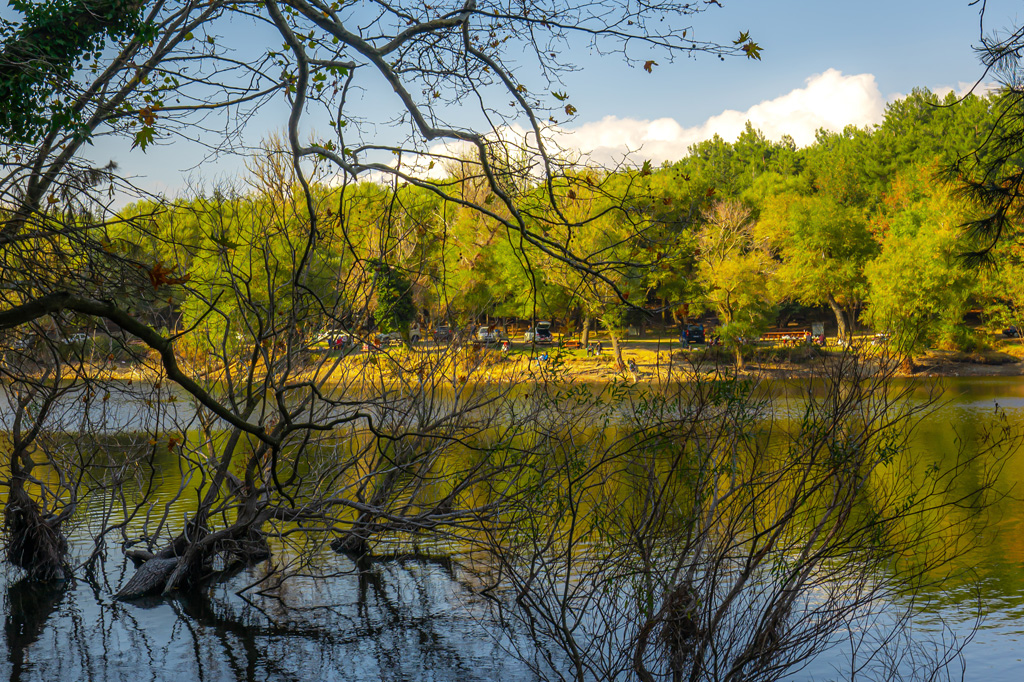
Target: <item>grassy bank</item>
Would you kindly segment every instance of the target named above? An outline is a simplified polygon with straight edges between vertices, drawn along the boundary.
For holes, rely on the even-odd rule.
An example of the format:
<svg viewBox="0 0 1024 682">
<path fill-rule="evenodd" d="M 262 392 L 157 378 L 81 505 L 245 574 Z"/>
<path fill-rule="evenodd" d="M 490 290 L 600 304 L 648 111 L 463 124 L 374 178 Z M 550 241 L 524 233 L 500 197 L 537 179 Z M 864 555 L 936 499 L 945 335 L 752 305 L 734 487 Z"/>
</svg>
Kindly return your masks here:
<svg viewBox="0 0 1024 682">
<path fill-rule="evenodd" d="M 585 349 L 569 349 L 558 346 L 532 346 L 516 342 L 506 354 L 495 346 L 463 346 L 448 367 L 453 384 L 474 381 L 576 381 L 601 384 L 617 381 L 656 382 L 683 380 L 695 373 L 709 373 L 734 368 L 734 355 L 730 349 L 700 345 L 685 347 L 672 336 L 652 336 L 645 338 L 632 338 L 622 342 L 623 361 L 635 363 L 636 371 L 617 367 L 608 338 L 592 337 L 604 345 L 600 356 L 589 355 Z M 376 377 L 394 373 L 397 381 L 402 374 L 431 368 L 433 360 L 451 349 L 427 341 L 411 350 L 398 347 L 369 351 L 354 348 L 346 352 L 314 348 L 308 359 L 308 369 L 296 372 L 295 380 L 323 380 L 332 384 L 359 384 L 366 378 L 367 366 L 374 365 Z M 932 348 L 914 357 L 903 373 L 918 376 L 1024 376 L 1024 343 L 1019 339 L 995 339 L 990 346 L 968 352 Z M 779 378 L 808 376 L 819 370 L 822 364 L 848 351 L 840 347 L 762 345 L 749 348 L 741 374 Z M 163 377 L 162 367 L 151 358 L 141 362 L 114 361 L 65 365 L 65 376 L 114 381 L 158 381 Z M 218 370 L 212 363 L 182 363 L 189 375 L 217 380 Z M 856 340 L 856 350 L 868 359 L 886 352 L 865 337 Z M 42 376 L 47 369 L 39 364 L 34 373 Z"/>
</svg>

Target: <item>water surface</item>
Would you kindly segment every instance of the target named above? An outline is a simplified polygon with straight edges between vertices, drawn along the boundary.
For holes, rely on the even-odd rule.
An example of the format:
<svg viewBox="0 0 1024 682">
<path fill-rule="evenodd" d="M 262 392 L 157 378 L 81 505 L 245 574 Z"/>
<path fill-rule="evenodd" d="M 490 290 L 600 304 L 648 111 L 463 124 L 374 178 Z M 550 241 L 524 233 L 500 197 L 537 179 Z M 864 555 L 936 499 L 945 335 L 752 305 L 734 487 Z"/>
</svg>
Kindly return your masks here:
<svg viewBox="0 0 1024 682">
<path fill-rule="evenodd" d="M 8 568 L 0 578 L 5 617 L 0 676 L 13 680 L 260 680 L 534 680 L 534 675 L 515 653 L 533 655 L 528 637 L 499 629 L 491 603 L 475 593 L 475 580 L 450 562 L 411 558 L 360 565 L 327 551 L 322 558 L 327 579 L 297 578 L 272 597 L 250 592 L 240 597 L 234 591 L 260 577 L 264 567 L 255 567 L 194 597 L 118 603 L 112 597 L 133 570 L 116 545 L 110 549 L 95 581 L 79 580 L 61 587 L 31 585 L 20 580 L 17 570 Z M 1024 453 L 1018 451 L 1007 461 L 999 482 L 1004 496 L 994 504 L 975 549 L 957 559 L 958 579 L 927 588 L 917 606 L 916 631 L 920 639 L 966 637 L 978 629 L 963 651 L 967 680 L 1024 680 L 1024 489 Z M 1024 382 L 1017 378 L 945 379 L 944 403 L 921 422 L 911 437 L 914 454 L 922 466 L 951 457 L 960 441 L 971 444 L 999 404 L 1010 424 L 1024 425 Z M 829 679 L 847 654 L 840 649 L 819 657 L 792 679 Z M 144 411 L 134 411 L 129 398 L 120 395 L 112 405 L 118 422 L 143 419 Z"/>
</svg>

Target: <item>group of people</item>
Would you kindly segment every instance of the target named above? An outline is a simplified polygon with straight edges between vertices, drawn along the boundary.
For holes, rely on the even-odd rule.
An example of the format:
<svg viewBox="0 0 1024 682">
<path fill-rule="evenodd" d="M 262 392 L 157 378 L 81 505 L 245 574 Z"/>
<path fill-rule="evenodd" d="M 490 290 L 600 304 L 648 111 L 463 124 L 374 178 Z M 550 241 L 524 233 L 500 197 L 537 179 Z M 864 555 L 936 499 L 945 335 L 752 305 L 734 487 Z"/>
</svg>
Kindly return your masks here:
<svg viewBox="0 0 1024 682">
<path fill-rule="evenodd" d="M 808 330 L 804 335 L 803 342 L 807 345 L 818 345 L 822 347 L 826 346 L 826 338 L 824 332 L 819 335 L 813 335 Z"/>
</svg>

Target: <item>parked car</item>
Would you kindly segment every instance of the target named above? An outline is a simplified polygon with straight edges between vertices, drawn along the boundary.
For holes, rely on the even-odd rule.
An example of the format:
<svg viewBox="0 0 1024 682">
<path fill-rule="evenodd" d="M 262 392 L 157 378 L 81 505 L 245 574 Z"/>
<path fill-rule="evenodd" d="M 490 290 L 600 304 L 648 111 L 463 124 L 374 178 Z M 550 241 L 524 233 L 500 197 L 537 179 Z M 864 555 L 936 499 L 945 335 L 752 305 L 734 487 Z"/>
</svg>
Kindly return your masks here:
<svg viewBox="0 0 1024 682">
<path fill-rule="evenodd" d="M 1021 334 L 1020 330 L 1016 325 L 1012 325 L 1005 329 L 1004 329 L 1002 333 L 1004 337 L 1009 338 L 1020 338 Z"/>
<path fill-rule="evenodd" d="M 381 347 L 389 345 L 400 345 L 404 342 L 401 332 L 395 331 L 394 332 L 380 333 L 377 336 L 377 345 Z M 409 340 L 411 344 L 417 344 L 421 338 L 421 331 L 418 324 L 412 324 L 409 329 Z"/>
<path fill-rule="evenodd" d="M 536 326 L 529 329 L 524 333 L 524 342 L 528 343 L 545 344 L 549 344 L 553 342 L 553 337 L 550 328 L 551 326 L 549 322 L 542 321 L 537 323 Z"/>
<path fill-rule="evenodd" d="M 435 325 L 431 334 L 434 341 L 438 343 L 446 343 L 451 342 L 454 338 L 454 331 L 449 325 Z"/>
<path fill-rule="evenodd" d="M 705 330 L 703 324 L 689 324 L 680 332 L 680 342 L 688 344 L 706 344 Z"/>
<path fill-rule="evenodd" d="M 408 329 L 408 337 L 410 344 L 418 344 L 422 337 L 421 329 L 418 323 L 413 323 Z M 396 342 L 401 343 L 403 338 L 401 332 L 393 332 L 387 335 L 387 336 Z"/>
<path fill-rule="evenodd" d="M 474 340 L 475 343 L 492 344 L 500 343 L 508 338 L 506 333 L 501 329 L 495 326 L 481 326 L 477 331 Z"/>
</svg>

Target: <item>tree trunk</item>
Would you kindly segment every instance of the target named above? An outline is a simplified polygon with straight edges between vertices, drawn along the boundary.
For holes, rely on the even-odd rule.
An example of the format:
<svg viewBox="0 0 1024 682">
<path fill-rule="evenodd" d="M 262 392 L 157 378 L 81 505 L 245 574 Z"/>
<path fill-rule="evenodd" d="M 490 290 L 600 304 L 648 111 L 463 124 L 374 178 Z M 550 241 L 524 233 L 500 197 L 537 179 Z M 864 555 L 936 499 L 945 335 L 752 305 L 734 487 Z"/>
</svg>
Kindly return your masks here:
<svg viewBox="0 0 1024 682">
<path fill-rule="evenodd" d="M 415 462 L 417 454 L 417 445 L 397 441 L 393 444 L 392 459 L 394 465 L 378 483 L 371 477 L 366 480 L 366 486 L 374 485 L 368 506 L 370 510 L 361 511 L 348 531 L 331 542 L 331 548 L 336 552 L 358 557 L 370 555 L 371 549 L 368 540 L 377 532 L 376 522 L 380 514 L 373 510 L 382 510 L 386 508 L 388 501 L 398 493 L 402 483 L 402 474 Z M 360 492 L 365 495 L 366 487 Z"/>
<path fill-rule="evenodd" d="M 591 319 L 587 316 L 583 317 L 581 336 L 581 345 L 585 350 L 589 343 Z"/>
<path fill-rule="evenodd" d="M 242 564 L 249 565 L 267 560 L 271 554 L 264 535 L 261 530 L 265 518 L 262 514 L 253 519 L 239 521 L 225 529 L 205 534 L 201 539 L 190 542 L 187 537 L 195 534 L 196 529 L 190 522 L 188 531 L 179 536 L 167 547 L 155 555 L 146 551 L 131 551 L 126 554 L 136 562 L 143 562 L 129 581 L 116 595 L 117 599 L 133 599 L 152 594 L 168 594 L 175 590 L 188 590 L 198 587 L 204 580 Z M 214 568 L 214 561 L 219 555 L 224 561 L 223 569 Z"/>
<path fill-rule="evenodd" d="M 40 426 L 55 394 L 47 396 L 33 426 L 25 432 L 23 419 L 28 413 L 28 405 L 36 394 L 35 388 L 28 390 L 28 395 L 18 399 L 10 432 L 10 453 L 8 461 L 8 487 L 4 509 L 4 528 L 7 534 L 6 557 L 12 564 L 26 570 L 29 581 L 44 581 L 65 580 L 73 577 L 66 561 L 68 545 L 61 528 L 65 515 L 38 503 L 25 487 L 33 480 L 33 470 L 37 465 L 32 456 L 31 444 L 39 433 Z"/>
<path fill-rule="evenodd" d="M 827 300 L 834 313 L 837 322 L 838 336 L 840 341 L 844 346 L 848 346 L 851 342 L 850 332 L 847 320 L 843 310 L 832 294 L 828 294 Z"/>
<path fill-rule="evenodd" d="M 192 589 L 218 571 L 214 569 L 214 560 L 220 557 L 228 562 L 251 564 L 269 558 L 270 554 L 262 529 L 267 519 L 266 508 L 268 501 L 266 490 L 272 483 L 269 477 L 270 450 L 264 443 L 250 457 L 245 470 L 245 479 L 241 480 L 229 470 L 241 432 L 235 429 L 226 443 L 208 487 L 195 513 L 180 534 L 166 547 L 156 554 L 137 551 L 127 553 L 133 560 L 145 562 L 116 596 L 120 599 L 130 599 L 156 592 L 167 594 L 178 589 Z M 210 529 L 209 514 L 223 495 L 230 496 L 238 502 L 236 519 L 232 524 L 220 530 Z"/>
<path fill-rule="evenodd" d="M 743 349 L 741 344 L 737 341 L 734 346 L 736 369 L 741 371 L 744 367 Z"/>
<path fill-rule="evenodd" d="M 847 330 L 850 336 L 851 342 L 857 330 L 856 326 L 856 322 L 858 318 L 857 310 L 857 306 L 853 305 L 848 305 L 843 307 L 843 311 L 847 326 Z"/>
<path fill-rule="evenodd" d="M 55 516 L 44 518 L 37 504 L 24 489 L 24 476 L 17 474 L 11 480 L 7 503 L 4 512 L 4 524 L 8 536 L 7 547 L 7 558 L 14 565 L 26 570 L 30 580 L 50 581 L 68 579 L 70 575 L 66 563 L 67 543 L 62 533 L 59 522 Z"/>
<path fill-rule="evenodd" d="M 616 333 L 612 332 L 610 335 L 612 345 L 613 355 L 615 362 L 616 369 L 620 372 L 626 371 L 626 366 L 622 356 L 622 351 L 619 338 Z"/>
<path fill-rule="evenodd" d="M 177 566 L 179 560 L 177 557 L 165 558 L 154 557 L 144 562 L 134 573 L 129 581 L 114 597 L 119 600 L 130 600 L 162 592 L 169 577 Z"/>
</svg>

